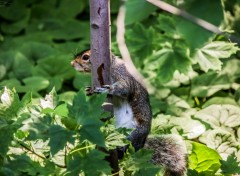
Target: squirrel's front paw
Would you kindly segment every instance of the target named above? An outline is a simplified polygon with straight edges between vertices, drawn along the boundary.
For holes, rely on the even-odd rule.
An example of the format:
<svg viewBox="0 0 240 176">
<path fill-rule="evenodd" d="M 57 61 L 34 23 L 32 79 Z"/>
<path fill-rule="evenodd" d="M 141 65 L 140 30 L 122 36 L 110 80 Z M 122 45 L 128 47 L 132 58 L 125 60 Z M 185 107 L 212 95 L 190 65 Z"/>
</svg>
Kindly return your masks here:
<svg viewBox="0 0 240 176">
<path fill-rule="evenodd" d="M 95 87 L 94 89 L 94 93 L 108 93 L 109 92 L 109 88 L 102 86 L 104 87 Z"/>
<path fill-rule="evenodd" d="M 86 86 L 85 89 L 86 95 L 89 96 L 93 94 L 94 94 L 94 89 L 90 86 Z"/>
</svg>

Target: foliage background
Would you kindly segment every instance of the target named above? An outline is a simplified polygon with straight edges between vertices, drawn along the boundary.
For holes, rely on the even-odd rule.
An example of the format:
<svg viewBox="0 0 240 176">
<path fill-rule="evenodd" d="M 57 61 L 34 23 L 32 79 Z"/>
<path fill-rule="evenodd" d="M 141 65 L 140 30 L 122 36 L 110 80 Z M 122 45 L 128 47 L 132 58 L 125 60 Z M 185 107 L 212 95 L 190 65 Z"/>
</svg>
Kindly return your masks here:
<svg viewBox="0 0 240 176">
<path fill-rule="evenodd" d="M 91 83 L 89 75 L 76 73 L 69 64 L 76 53 L 90 46 L 89 22 L 89 9 L 87 0 L 51 0 L 16 0 L 14 1 L 0 1 L 0 96 L 0 175 L 76 175 L 80 174 L 91 175 L 99 175 L 110 174 L 110 167 L 104 160 L 105 154 L 95 149 L 95 144 L 111 149 L 126 144 L 124 130 L 115 129 L 112 120 L 103 125 L 100 118 L 109 116 L 101 112 L 100 106 L 105 97 L 101 96 L 89 98 L 85 96 L 83 92 L 79 90 Z M 238 46 L 232 43 L 223 35 L 217 35 L 203 29 L 181 18 L 165 12 L 151 5 L 144 0 L 128 0 L 125 4 L 127 9 L 126 18 L 126 41 L 134 63 L 153 86 L 155 92 L 151 94 L 151 103 L 154 115 L 152 131 L 154 135 L 176 133 L 184 136 L 188 148 L 190 161 L 188 175 L 225 175 L 240 174 L 239 162 L 240 158 L 239 144 L 240 129 L 240 87 L 240 63 L 238 51 Z M 239 23 L 240 0 L 226 1 L 214 0 L 210 2 L 206 0 L 177 1 L 167 0 L 170 4 L 177 6 L 198 17 L 208 21 L 226 31 L 240 38 Z M 121 173 L 127 175 L 156 174 L 159 170 L 150 164 L 146 166 L 152 152 L 143 150 L 135 154 L 131 149 L 120 163 Z M 112 35 L 112 49 L 115 54 L 119 55 L 116 40 L 116 18 L 121 1 L 111 0 Z"/>
</svg>

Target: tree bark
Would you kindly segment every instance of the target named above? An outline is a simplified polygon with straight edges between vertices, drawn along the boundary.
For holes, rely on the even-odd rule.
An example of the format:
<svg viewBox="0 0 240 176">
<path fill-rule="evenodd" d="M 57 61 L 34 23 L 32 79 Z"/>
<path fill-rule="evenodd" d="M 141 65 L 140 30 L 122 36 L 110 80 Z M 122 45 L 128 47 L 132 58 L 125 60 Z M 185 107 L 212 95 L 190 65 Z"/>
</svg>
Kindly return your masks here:
<svg viewBox="0 0 240 176">
<path fill-rule="evenodd" d="M 111 55 L 111 47 L 110 22 L 110 0 L 89 0 L 90 8 L 90 17 L 91 39 L 91 54 L 90 58 L 92 66 L 92 87 L 100 87 L 104 85 L 111 85 L 110 79 Z M 109 154 L 105 159 L 109 162 L 112 169 L 112 173 L 117 176 L 119 171 L 118 160 L 118 155 L 116 150 L 112 150 L 108 151 L 104 148 L 98 147 L 98 149 Z M 112 101 L 108 97 L 108 102 Z"/>
<path fill-rule="evenodd" d="M 108 84 L 110 84 L 110 30 L 110 21 L 109 4 L 109 0 L 90 0 L 90 16 L 91 38 L 91 52 L 92 70 L 92 83 L 93 87 L 100 86 Z"/>
</svg>

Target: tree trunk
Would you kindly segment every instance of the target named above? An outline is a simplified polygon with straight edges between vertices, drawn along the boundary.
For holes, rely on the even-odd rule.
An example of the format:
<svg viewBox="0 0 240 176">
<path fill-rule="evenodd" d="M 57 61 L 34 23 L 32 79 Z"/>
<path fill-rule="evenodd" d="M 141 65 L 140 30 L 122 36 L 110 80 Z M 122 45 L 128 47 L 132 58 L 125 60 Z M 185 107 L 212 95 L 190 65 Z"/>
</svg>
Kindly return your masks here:
<svg viewBox="0 0 240 176">
<path fill-rule="evenodd" d="M 92 87 L 100 87 L 103 85 L 107 85 L 111 84 L 110 79 L 111 53 L 111 49 L 110 26 L 110 4 L 109 0 L 90 0 L 90 16 L 91 38 L 91 54 L 90 58 L 92 65 Z M 105 151 L 107 150 L 98 146 L 98 149 L 109 154 L 109 156 L 105 158 L 110 164 L 112 168 L 112 173 L 117 176 L 119 171 L 117 150 Z M 108 97 L 108 102 L 111 101 Z"/>
<path fill-rule="evenodd" d="M 91 50 L 92 72 L 92 82 L 93 86 L 101 86 L 105 84 L 110 84 L 110 30 L 110 21 L 109 4 L 109 0 L 90 0 L 90 15 L 91 37 Z"/>
</svg>

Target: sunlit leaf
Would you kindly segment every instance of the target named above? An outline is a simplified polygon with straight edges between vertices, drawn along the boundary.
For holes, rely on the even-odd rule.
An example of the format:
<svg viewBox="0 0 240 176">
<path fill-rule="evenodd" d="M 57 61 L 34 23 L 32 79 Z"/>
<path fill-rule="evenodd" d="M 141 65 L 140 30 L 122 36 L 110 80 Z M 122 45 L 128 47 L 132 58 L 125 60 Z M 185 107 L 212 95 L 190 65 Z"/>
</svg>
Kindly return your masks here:
<svg viewBox="0 0 240 176">
<path fill-rule="evenodd" d="M 214 128 L 221 127 L 228 127 L 232 128 L 235 127 L 240 126 L 240 108 L 238 107 L 237 106 L 224 104 L 225 105 L 212 105 L 205 108 L 196 113 L 196 117 L 207 122 L 208 123 Z"/>
<path fill-rule="evenodd" d="M 216 172 L 220 167 L 220 161 L 218 161 L 222 158 L 220 156 L 215 150 L 211 149 L 204 145 L 199 143 L 193 142 L 192 145 L 192 152 L 190 156 L 189 157 L 190 162 L 189 163 L 189 168 L 192 169 L 196 170 L 198 173 L 210 175 L 214 175 Z"/>
<path fill-rule="evenodd" d="M 11 91 L 5 87 L 3 92 L 0 97 L 1 103 L 5 106 L 7 107 L 11 105 L 12 102 Z"/>
<path fill-rule="evenodd" d="M 237 152 L 238 149 L 237 148 L 239 144 L 231 132 L 227 131 L 223 129 L 219 128 L 219 129 L 210 130 L 204 133 L 199 139 L 201 142 L 205 144 L 209 147 L 218 151 L 222 158 L 226 160 L 228 156 L 236 152 Z"/>
<path fill-rule="evenodd" d="M 204 46 L 203 48 L 197 49 L 197 51 L 194 57 L 194 58 L 200 66 L 201 69 L 206 72 L 211 69 L 212 70 L 221 70 L 222 66 L 222 62 L 218 59 L 223 58 L 227 58 L 236 53 L 238 50 L 234 43 L 229 43 L 225 42 L 215 41 L 216 42 L 212 42 Z"/>
<path fill-rule="evenodd" d="M 3 91 L 0 96 L 0 117 L 6 119 L 11 119 L 15 117 L 17 117 L 18 112 L 19 112 L 22 107 L 22 103 L 21 103 L 18 95 L 15 90 L 11 90 L 5 87 Z"/>
<path fill-rule="evenodd" d="M 48 94 L 46 95 L 44 99 L 40 99 L 40 103 L 43 108 L 48 108 L 53 109 L 57 106 L 58 100 L 58 99 L 55 89 L 51 89 L 53 90 Z"/>
</svg>

